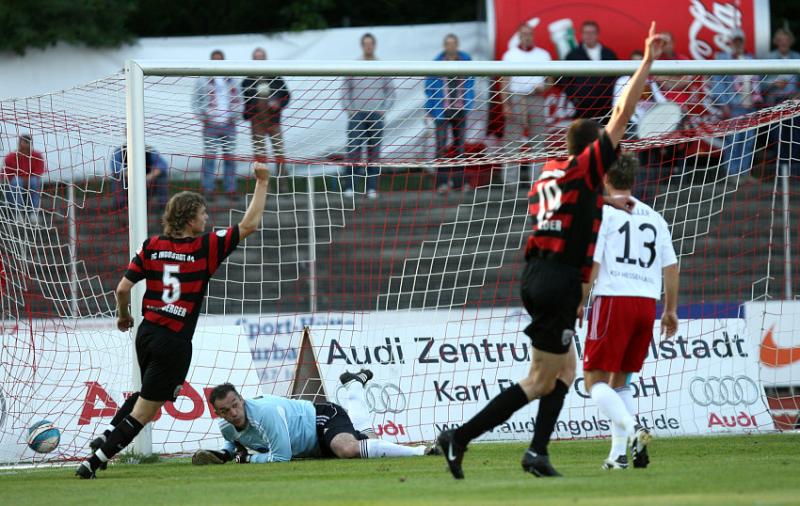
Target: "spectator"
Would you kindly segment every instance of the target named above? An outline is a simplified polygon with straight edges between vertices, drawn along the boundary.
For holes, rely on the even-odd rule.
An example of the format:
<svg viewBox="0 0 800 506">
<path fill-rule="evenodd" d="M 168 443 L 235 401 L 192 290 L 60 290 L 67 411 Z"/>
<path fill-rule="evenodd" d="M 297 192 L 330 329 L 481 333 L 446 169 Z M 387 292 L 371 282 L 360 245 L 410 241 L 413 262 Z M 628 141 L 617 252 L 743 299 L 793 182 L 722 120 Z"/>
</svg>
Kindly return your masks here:
<svg viewBox="0 0 800 506">
<path fill-rule="evenodd" d="M 362 149 L 366 150 L 366 190 L 368 198 L 373 199 L 377 198 L 378 169 L 375 165 L 379 160 L 384 127 L 385 112 L 390 108 L 394 95 L 394 86 L 390 77 L 382 76 L 378 77 L 344 77 L 343 82 L 343 104 L 349 118 L 347 136 L 347 163 L 344 186 L 344 193 L 350 197 L 353 193 L 353 173 L 364 176 L 364 169 L 361 165 Z M 361 59 L 370 61 L 377 60 L 375 53 L 376 40 L 372 34 L 366 33 L 361 38 L 362 55 Z"/>
<path fill-rule="evenodd" d="M 575 105 L 577 118 L 588 118 L 603 117 L 610 113 L 611 108 L 613 88 L 615 80 L 614 76 L 587 77 L 577 76 L 571 78 L 571 82 L 567 89 L 568 95 Z M 567 54 L 566 60 L 589 60 L 596 61 L 617 60 L 616 54 L 610 49 L 602 45 L 599 41 L 599 25 L 594 21 L 585 21 L 581 27 L 582 39 L 581 43 Z"/>
<path fill-rule="evenodd" d="M 691 85 L 694 79 L 692 76 L 653 76 L 661 89 L 667 91 L 684 91 Z M 663 52 L 660 58 L 662 60 L 690 60 L 687 56 L 676 52 L 674 46 L 674 39 L 671 32 L 663 32 L 664 48 Z"/>
<path fill-rule="evenodd" d="M 197 79 L 192 100 L 192 106 L 202 123 L 203 130 L 204 156 L 202 168 L 202 187 L 207 198 L 213 198 L 215 187 L 216 159 L 218 151 L 222 153 L 224 172 L 223 188 L 230 199 L 236 199 L 236 166 L 232 156 L 235 149 L 236 135 L 236 122 L 241 112 L 241 106 L 237 83 L 231 77 L 203 77 Z M 220 50 L 214 50 L 211 54 L 211 60 L 224 60 L 224 53 Z"/>
<path fill-rule="evenodd" d="M 800 121 L 793 117 L 784 120 L 770 129 L 769 143 L 771 155 L 776 157 L 780 160 L 788 160 L 793 175 L 800 175 Z M 765 105 L 774 106 L 787 100 L 800 98 L 800 76 L 796 74 L 766 76 L 763 83 L 764 91 Z M 800 59 L 800 53 L 791 49 L 795 41 L 793 33 L 784 27 L 776 30 L 773 38 L 774 50 L 769 53 L 768 58 L 773 59 Z"/>
<path fill-rule="evenodd" d="M 168 165 L 165 159 L 152 147 L 147 146 L 145 150 L 145 163 L 147 192 L 148 200 L 154 199 L 155 205 L 154 211 L 159 214 L 163 211 L 167 203 L 169 191 L 168 184 Z M 112 187 L 116 204 L 119 209 L 127 204 L 127 196 L 126 185 L 122 183 L 127 179 L 127 146 L 123 145 L 115 150 L 110 161 L 110 165 L 112 176 Z"/>
<path fill-rule="evenodd" d="M 46 170 L 45 162 L 42 153 L 32 149 L 32 137 L 26 134 L 19 137 L 17 151 L 8 153 L 4 161 L 4 171 L 8 184 L 7 199 L 20 215 L 27 215 L 28 220 L 34 225 L 39 223 L 39 212 L 42 187 L 42 178 Z"/>
<path fill-rule="evenodd" d="M 425 106 L 435 125 L 436 158 L 441 159 L 448 156 L 448 126 L 452 133 L 452 151 L 455 156 L 463 155 L 467 117 L 473 107 L 474 97 L 474 77 L 428 77 L 425 82 L 425 93 L 427 98 Z M 464 166 L 455 168 L 438 168 L 435 187 L 442 193 L 448 191 L 450 182 L 455 190 L 463 187 Z M 444 39 L 444 51 L 437 55 L 434 61 L 467 61 L 472 59 L 467 53 L 459 50 L 459 41 L 456 35 L 448 34 Z"/>
<path fill-rule="evenodd" d="M 723 75 L 714 77 L 713 93 L 716 98 L 716 103 L 722 108 L 724 117 L 733 118 L 754 112 L 762 100 L 760 94 L 759 77 L 754 75 Z M 723 143 L 721 165 L 727 168 L 727 175 L 737 175 L 750 170 L 753 159 L 756 132 L 755 128 L 749 128 L 732 124 L 729 128 L 736 128 L 740 131 L 725 136 Z M 745 38 L 744 32 L 740 29 L 735 29 L 730 36 L 730 51 L 718 52 L 715 59 L 722 60 L 753 59 L 752 55 L 744 52 Z"/>
<path fill-rule="evenodd" d="M 253 148 L 255 160 L 266 164 L 267 156 L 267 146 L 266 137 L 270 138 L 276 167 L 275 173 L 279 176 L 281 190 L 287 190 L 288 182 L 285 178 L 285 155 L 284 144 L 281 127 L 281 113 L 290 101 L 290 93 L 283 78 L 277 76 L 263 77 L 265 76 L 247 77 L 241 83 L 242 95 L 244 99 L 244 119 L 251 122 L 251 131 Z M 257 47 L 252 54 L 252 60 L 267 60 L 267 55 L 263 48 Z"/>
<path fill-rule="evenodd" d="M 514 76 L 501 78 L 500 87 L 508 98 L 503 100 L 503 110 L 506 121 L 504 136 L 508 145 L 516 149 L 517 142 L 524 148 L 532 144 L 536 147 L 540 147 L 544 141 L 547 125 L 547 112 L 545 104 L 548 82 L 544 76 Z M 503 61 L 530 63 L 534 64 L 552 60 L 549 52 L 544 49 L 536 47 L 533 28 L 527 24 L 522 24 L 518 29 L 519 45 L 508 49 L 502 57 Z M 505 166 L 504 180 L 506 184 L 517 184 L 519 180 L 519 162 L 511 162 Z"/>
</svg>

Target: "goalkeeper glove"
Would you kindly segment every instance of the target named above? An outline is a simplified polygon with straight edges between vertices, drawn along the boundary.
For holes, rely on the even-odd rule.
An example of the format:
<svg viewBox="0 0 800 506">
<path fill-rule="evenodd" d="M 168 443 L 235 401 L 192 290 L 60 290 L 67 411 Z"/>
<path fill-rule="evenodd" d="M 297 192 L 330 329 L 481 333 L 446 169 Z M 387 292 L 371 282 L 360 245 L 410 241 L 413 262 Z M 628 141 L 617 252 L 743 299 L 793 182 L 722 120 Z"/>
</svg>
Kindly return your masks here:
<svg viewBox="0 0 800 506">
<path fill-rule="evenodd" d="M 219 464 L 223 464 L 233 459 L 233 456 L 229 453 L 225 451 L 203 450 L 199 450 L 192 456 L 192 464 L 196 465 Z"/>
<path fill-rule="evenodd" d="M 250 455 L 247 449 L 238 441 L 236 441 L 235 444 L 237 452 L 234 458 L 235 462 L 241 464 L 245 464 L 250 462 Z"/>
</svg>

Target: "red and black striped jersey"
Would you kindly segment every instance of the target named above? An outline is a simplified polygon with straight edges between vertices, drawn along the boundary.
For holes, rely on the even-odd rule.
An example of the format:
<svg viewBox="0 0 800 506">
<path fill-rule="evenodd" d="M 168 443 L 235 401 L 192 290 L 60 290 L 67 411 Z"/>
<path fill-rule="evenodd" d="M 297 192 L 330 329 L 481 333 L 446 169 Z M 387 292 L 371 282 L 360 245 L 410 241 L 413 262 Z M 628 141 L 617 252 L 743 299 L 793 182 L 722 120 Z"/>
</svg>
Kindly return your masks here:
<svg viewBox="0 0 800 506">
<path fill-rule="evenodd" d="M 564 160 L 551 160 L 545 164 L 541 175 L 533 185 L 529 193 L 528 212 L 532 219 L 532 233 L 527 242 L 526 257 L 546 258 L 579 268 L 584 282 L 589 282 L 595 245 L 602 216 L 602 179 L 607 169 L 617 159 L 617 152 L 604 130 L 599 139 L 589 145 L 580 155 Z"/>
<path fill-rule="evenodd" d="M 198 237 L 174 238 L 163 236 L 154 236 L 147 239 L 130 262 L 125 277 L 134 283 L 146 278 L 146 289 L 142 304 L 142 313 L 145 320 L 170 330 L 187 340 L 192 338 L 210 279 L 221 263 L 232 253 L 239 243 L 239 229 L 237 224 L 229 228 L 207 233 Z"/>
</svg>

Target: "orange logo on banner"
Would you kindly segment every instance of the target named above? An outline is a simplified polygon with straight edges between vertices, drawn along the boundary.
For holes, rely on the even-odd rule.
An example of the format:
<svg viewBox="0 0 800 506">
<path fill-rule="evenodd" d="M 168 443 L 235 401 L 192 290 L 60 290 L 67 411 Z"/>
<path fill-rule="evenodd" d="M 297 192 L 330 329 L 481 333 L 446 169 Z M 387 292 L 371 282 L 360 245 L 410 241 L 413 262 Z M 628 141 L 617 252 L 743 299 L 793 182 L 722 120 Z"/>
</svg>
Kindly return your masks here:
<svg viewBox="0 0 800 506">
<path fill-rule="evenodd" d="M 765 335 L 760 346 L 760 360 L 765 366 L 775 368 L 789 365 L 800 360 L 800 347 L 778 347 L 773 338 L 773 325 Z"/>
</svg>

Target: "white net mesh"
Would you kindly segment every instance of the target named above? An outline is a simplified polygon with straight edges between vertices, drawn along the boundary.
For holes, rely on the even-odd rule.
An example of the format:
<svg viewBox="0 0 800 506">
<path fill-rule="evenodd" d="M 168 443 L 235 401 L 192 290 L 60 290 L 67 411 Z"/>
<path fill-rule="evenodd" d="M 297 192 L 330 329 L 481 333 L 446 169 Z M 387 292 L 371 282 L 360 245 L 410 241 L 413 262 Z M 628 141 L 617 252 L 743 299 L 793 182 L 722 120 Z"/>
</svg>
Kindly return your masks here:
<svg viewBox="0 0 800 506">
<path fill-rule="evenodd" d="M 430 440 L 440 428 L 464 421 L 502 388 L 526 374 L 532 349 L 522 330 L 528 322 L 517 293 L 529 228 L 527 190 L 546 159 L 565 155 L 564 131 L 574 116 L 606 118 L 614 99 L 616 78 L 553 77 L 536 81 L 533 95 L 513 90 L 531 83 L 464 77 L 284 77 L 287 103 L 275 78 L 254 79 L 242 88 L 243 78 L 150 77 L 145 78 L 145 139 L 147 147 L 149 233 L 159 232 L 159 214 L 168 195 L 186 189 L 204 192 L 214 228 L 238 223 L 248 202 L 250 161 L 261 158 L 276 168 L 261 231 L 246 239 L 212 279 L 194 345 L 193 365 L 183 395 L 154 423 L 154 452 L 179 453 L 220 443 L 203 390 L 229 380 L 246 396 L 260 393 L 337 398 L 339 373 L 369 367 L 377 374 L 367 398 L 376 431 L 400 441 Z M 775 76 L 656 76 L 638 107 L 622 149 L 636 152 L 642 166 L 634 192 L 668 221 L 681 267 L 681 329 L 675 342 L 654 341 L 643 372 L 635 378 L 639 414 L 665 435 L 788 428 L 797 423 L 795 375 L 774 375 L 769 347 L 759 347 L 771 321 L 794 310 L 769 307 L 754 323 L 741 317 L 743 303 L 796 297 L 798 284 L 784 284 L 795 259 L 785 263 L 787 217 L 782 198 L 797 199 L 797 101 L 782 93 Z M 121 75 L 55 94 L 0 102 L 0 145 L 4 154 L 17 152 L 20 135 L 30 135 L 46 166 L 38 193 L 36 175 L 6 164 L 0 219 L 0 255 L 4 268 L 2 349 L 0 353 L 0 461 L 13 463 L 78 457 L 131 389 L 131 337 L 115 330 L 113 289 L 128 263 L 128 214 L 126 194 L 124 79 Z M 558 438 L 606 435 L 608 427 L 585 397 L 580 377 L 557 426 Z M 25 447 L 27 428 L 45 418 L 61 429 L 61 445 L 44 456 Z M 528 439 L 535 402 L 489 436 L 495 439 Z M 792 340 L 787 326 L 769 341 L 777 358 Z M 303 327 L 310 327 L 309 353 L 302 353 Z"/>
</svg>

